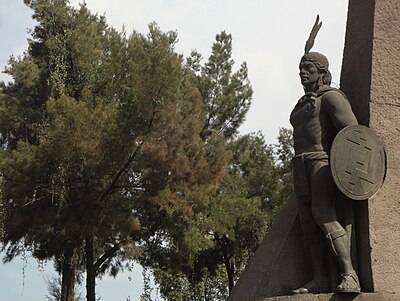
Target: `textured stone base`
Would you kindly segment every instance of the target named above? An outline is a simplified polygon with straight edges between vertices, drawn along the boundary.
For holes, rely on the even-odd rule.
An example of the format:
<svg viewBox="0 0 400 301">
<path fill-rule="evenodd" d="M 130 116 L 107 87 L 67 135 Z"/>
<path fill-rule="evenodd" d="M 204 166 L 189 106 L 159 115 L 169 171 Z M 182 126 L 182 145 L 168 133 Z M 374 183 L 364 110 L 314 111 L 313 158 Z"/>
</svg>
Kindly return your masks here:
<svg viewBox="0 0 400 301">
<path fill-rule="evenodd" d="M 355 294 L 347 293 L 349 294 L 342 293 L 344 294 L 306 294 L 300 295 L 282 296 L 259 299 L 256 301 L 400 301 L 400 295 L 392 293 L 369 293 Z"/>
</svg>

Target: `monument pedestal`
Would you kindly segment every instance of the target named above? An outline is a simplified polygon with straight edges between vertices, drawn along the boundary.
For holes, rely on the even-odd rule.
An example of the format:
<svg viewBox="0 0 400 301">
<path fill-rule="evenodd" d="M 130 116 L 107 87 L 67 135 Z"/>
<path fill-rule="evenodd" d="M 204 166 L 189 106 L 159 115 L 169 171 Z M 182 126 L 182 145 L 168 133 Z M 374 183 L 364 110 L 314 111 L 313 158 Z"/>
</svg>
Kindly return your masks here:
<svg viewBox="0 0 400 301">
<path fill-rule="evenodd" d="M 283 296 L 268 298 L 263 298 L 255 301 L 400 301 L 400 294 L 380 293 L 363 293 L 361 294 L 307 294 L 301 295 Z"/>
</svg>

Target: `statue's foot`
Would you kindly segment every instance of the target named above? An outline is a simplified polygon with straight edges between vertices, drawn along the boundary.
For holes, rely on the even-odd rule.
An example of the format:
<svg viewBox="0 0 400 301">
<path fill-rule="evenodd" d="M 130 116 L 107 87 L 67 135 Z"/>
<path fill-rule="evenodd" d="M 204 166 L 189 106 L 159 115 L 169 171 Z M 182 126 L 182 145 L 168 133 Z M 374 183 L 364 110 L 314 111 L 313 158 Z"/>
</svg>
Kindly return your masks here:
<svg viewBox="0 0 400 301">
<path fill-rule="evenodd" d="M 301 294 L 314 293 L 312 294 L 322 293 L 327 291 L 325 287 L 327 285 L 326 281 L 320 280 L 316 280 L 314 279 L 299 288 L 293 290 L 292 293 L 295 294 Z"/>
<path fill-rule="evenodd" d="M 359 281 L 357 274 L 353 271 L 353 272 L 346 274 L 341 274 L 342 281 L 341 282 L 338 286 L 336 292 L 339 293 L 360 293 L 361 291 Z"/>
</svg>

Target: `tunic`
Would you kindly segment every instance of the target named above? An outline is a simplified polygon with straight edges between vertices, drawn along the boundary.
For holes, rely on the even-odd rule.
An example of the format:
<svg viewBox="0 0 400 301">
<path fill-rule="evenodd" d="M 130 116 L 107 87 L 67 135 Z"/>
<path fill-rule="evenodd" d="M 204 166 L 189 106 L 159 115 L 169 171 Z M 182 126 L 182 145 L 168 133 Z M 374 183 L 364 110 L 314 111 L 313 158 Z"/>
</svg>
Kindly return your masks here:
<svg viewBox="0 0 400 301">
<path fill-rule="evenodd" d="M 295 156 L 293 160 L 294 188 L 298 197 L 309 195 L 311 184 L 309 180 L 311 169 L 313 174 L 317 173 L 319 168 L 315 167 L 316 160 L 322 161 L 317 166 L 324 166 L 329 165 L 329 155 L 332 144 L 336 134 L 346 126 L 358 124 L 357 120 L 352 110 L 348 100 L 342 91 L 325 85 L 316 92 L 306 93 L 298 102 L 291 113 L 290 117 L 290 121 L 294 129 L 293 133 Z"/>
</svg>

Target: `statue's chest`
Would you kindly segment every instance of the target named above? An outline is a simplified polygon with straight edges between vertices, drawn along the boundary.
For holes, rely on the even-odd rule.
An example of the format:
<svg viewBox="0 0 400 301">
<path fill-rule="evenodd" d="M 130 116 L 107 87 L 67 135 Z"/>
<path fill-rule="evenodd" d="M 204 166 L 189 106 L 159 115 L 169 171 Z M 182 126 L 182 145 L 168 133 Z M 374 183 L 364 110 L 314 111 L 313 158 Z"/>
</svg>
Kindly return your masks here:
<svg viewBox="0 0 400 301">
<path fill-rule="evenodd" d="M 292 112 L 290 116 L 290 121 L 292 125 L 295 129 L 298 127 L 302 127 L 309 126 L 313 124 L 317 124 L 321 122 L 321 118 L 323 118 L 324 113 L 321 107 L 321 97 L 317 97 L 312 100 L 305 101 L 296 105 Z"/>
</svg>

